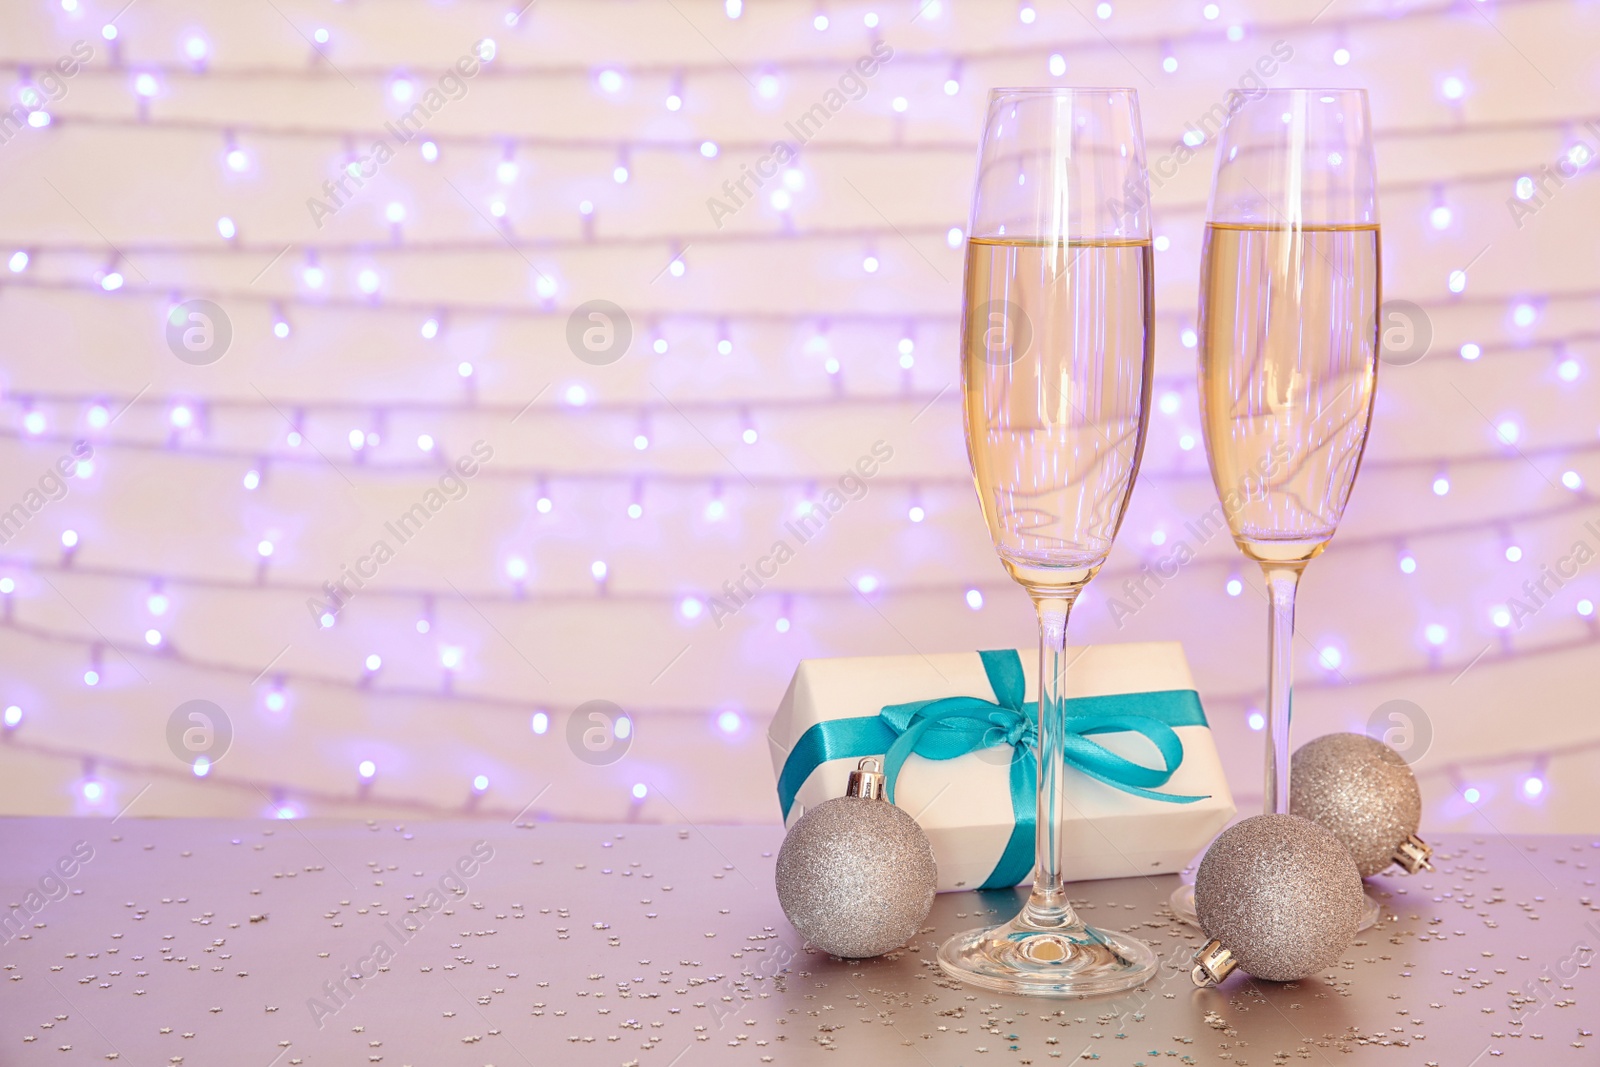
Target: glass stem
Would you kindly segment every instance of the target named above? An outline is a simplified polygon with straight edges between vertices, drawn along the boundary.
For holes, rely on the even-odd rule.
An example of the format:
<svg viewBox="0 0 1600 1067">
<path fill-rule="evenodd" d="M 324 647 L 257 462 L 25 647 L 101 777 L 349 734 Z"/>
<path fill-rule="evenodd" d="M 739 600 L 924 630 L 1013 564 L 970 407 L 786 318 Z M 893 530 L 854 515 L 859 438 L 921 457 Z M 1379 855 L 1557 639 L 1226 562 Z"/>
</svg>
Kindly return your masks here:
<svg viewBox="0 0 1600 1067">
<path fill-rule="evenodd" d="M 1304 560 L 1290 563 L 1262 563 L 1270 602 L 1268 635 L 1269 647 L 1268 702 L 1263 807 L 1266 814 L 1287 814 L 1290 806 L 1290 741 L 1295 601 L 1298 582 L 1305 565 Z"/>
<path fill-rule="evenodd" d="M 1067 807 L 1065 750 L 1066 708 L 1065 678 L 1067 669 L 1066 630 L 1071 608 L 1078 595 L 1077 588 L 1058 596 L 1034 596 L 1040 627 L 1039 719 L 1038 724 L 1038 781 L 1036 831 L 1036 869 L 1031 895 L 1020 919 L 1038 928 L 1058 928 L 1076 925 L 1079 921 L 1065 894 L 1061 861 L 1064 849 L 1064 818 Z"/>
</svg>

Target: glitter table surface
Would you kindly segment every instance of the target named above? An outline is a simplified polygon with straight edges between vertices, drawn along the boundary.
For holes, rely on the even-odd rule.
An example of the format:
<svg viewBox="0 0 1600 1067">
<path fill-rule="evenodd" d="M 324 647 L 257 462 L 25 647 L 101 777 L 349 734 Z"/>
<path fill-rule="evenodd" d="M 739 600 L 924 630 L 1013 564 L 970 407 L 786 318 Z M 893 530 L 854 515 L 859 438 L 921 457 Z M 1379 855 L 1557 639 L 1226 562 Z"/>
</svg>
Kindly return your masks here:
<svg viewBox="0 0 1600 1067">
<path fill-rule="evenodd" d="M 205 820 L 95 821 L 0 818 L 0 977 L 0 1064 L 302 1065 L 809 1064 L 1206 1064 L 1600 1064 L 1594 954 L 1600 947 L 1600 842 L 1586 837 L 1448 837 L 1435 842 L 1437 872 L 1368 880 L 1385 913 L 1325 974 L 1282 986 L 1233 975 L 1220 989 L 1194 989 L 1187 962 L 1200 937 L 1164 912 L 1173 876 L 1075 885 L 1087 921 L 1128 931 L 1153 943 L 1164 962 L 1158 978 L 1136 993 L 1076 1001 L 1012 998 L 959 986 L 938 972 L 933 951 L 943 936 L 1011 914 L 1017 892 L 944 894 L 912 946 L 874 961 L 840 961 L 805 950 L 779 910 L 772 884 L 779 828 Z"/>
</svg>

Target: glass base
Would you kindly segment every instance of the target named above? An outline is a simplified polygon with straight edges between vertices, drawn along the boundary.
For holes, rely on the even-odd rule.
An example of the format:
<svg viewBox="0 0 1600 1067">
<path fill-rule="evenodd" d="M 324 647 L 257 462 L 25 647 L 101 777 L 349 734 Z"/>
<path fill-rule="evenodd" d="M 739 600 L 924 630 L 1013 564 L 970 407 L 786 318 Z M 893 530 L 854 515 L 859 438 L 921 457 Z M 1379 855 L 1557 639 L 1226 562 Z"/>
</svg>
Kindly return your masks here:
<svg viewBox="0 0 1600 1067">
<path fill-rule="evenodd" d="M 1142 985 L 1156 974 L 1159 961 L 1146 943 L 1126 935 L 1085 926 L 1068 910 L 1062 918 L 1070 921 L 1051 924 L 1032 921 L 1028 907 L 1014 919 L 999 926 L 967 931 L 950 938 L 940 948 L 937 959 L 943 972 L 978 987 L 1015 995 L 1078 997 L 1119 992 Z"/>
<path fill-rule="evenodd" d="M 1169 906 L 1179 920 L 1192 926 L 1200 927 L 1195 905 L 1193 884 L 1187 882 L 1180 885 L 1169 897 Z M 1370 894 L 1363 893 L 1363 911 L 1357 925 L 1357 932 L 1367 930 L 1376 924 L 1380 916 L 1381 906 Z"/>
</svg>

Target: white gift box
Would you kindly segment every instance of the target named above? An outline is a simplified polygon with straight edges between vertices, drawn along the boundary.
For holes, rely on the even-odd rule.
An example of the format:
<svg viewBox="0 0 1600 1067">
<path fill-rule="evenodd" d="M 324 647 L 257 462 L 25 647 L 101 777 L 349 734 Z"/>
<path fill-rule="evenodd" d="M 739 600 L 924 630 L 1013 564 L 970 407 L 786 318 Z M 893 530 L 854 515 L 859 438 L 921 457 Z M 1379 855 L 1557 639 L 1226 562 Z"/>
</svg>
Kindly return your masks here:
<svg viewBox="0 0 1600 1067">
<path fill-rule="evenodd" d="M 1182 760 L 1159 793 L 1202 797 L 1186 804 L 1141 797 L 1067 766 L 1068 805 L 1062 875 L 1071 881 L 1178 872 L 1232 819 L 1235 808 L 1208 725 L 1173 725 L 1183 749 Z M 933 845 L 940 892 L 979 888 L 994 874 L 1016 824 L 1010 783 L 1012 747 L 996 745 L 943 761 L 911 754 L 898 774 L 894 801 L 919 821 Z M 779 781 L 798 742 L 819 723 L 878 716 L 883 707 L 942 697 L 965 696 L 996 700 L 980 654 L 970 653 L 816 659 L 801 661 L 769 729 L 769 745 Z M 1162 642 L 1091 646 L 1071 650 L 1065 691 L 1070 702 L 1079 698 L 1194 690 L 1181 644 Z M 789 776 L 793 799 L 784 821 L 790 826 L 810 807 L 844 794 L 847 776 L 864 753 L 823 760 L 805 775 L 807 760 L 798 758 Z M 1088 739 L 1141 765 L 1160 768 L 1162 759 L 1150 741 L 1136 732 L 1093 733 Z M 1026 701 L 1037 701 L 1037 649 L 1017 650 L 1026 680 Z"/>
</svg>

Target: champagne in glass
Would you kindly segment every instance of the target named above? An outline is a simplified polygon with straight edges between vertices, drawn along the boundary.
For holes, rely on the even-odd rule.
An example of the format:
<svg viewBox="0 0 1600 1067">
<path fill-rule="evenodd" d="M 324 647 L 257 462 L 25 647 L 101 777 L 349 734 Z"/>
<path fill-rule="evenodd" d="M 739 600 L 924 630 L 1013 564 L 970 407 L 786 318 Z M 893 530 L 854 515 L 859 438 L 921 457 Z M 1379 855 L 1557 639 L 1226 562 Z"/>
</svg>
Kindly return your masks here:
<svg viewBox="0 0 1600 1067">
<path fill-rule="evenodd" d="M 1203 255 L 1200 403 L 1213 478 L 1235 540 L 1244 553 L 1261 564 L 1303 564 L 1321 552 L 1337 528 L 1364 449 L 1377 373 L 1372 331 L 1379 289 L 1379 233 L 1377 225 L 1310 225 L 1299 229 L 1211 222 L 1207 228 Z"/>
<path fill-rule="evenodd" d="M 1229 120 L 1219 140 L 1203 254 L 1199 338 L 1199 395 L 1207 455 L 1224 514 L 1239 549 L 1262 567 L 1269 607 L 1268 707 L 1263 806 L 1268 813 L 1288 812 L 1295 597 L 1300 574 L 1331 540 L 1344 512 L 1365 448 L 1376 385 L 1381 277 L 1375 172 L 1366 95 L 1362 90 L 1285 89 L 1232 94 Z M 1192 887 L 1183 887 L 1172 898 L 1175 912 L 1192 916 Z M 1370 901 L 1363 926 L 1375 921 L 1378 909 Z"/>
<path fill-rule="evenodd" d="M 1137 466 L 1144 428 L 1145 355 L 1152 333 L 1150 240 L 1085 239 L 1052 246 L 1032 239 L 972 238 L 967 249 L 964 322 L 968 323 L 963 381 L 969 456 L 983 511 L 1002 561 L 1014 579 L 1030 590 L 1083 585 L 1109 554 Z M 1017 368 L 1002 346 L 997 360 L 990 346 L 1008 342 L 1002 319 L 1008 315 L 1027 324 L 1032 361 Z"/>
<path fill-rule="evenodd" d="M 945 972 L 988 989 L 1019 994 L 1072 996 L 1123 990 L 1146 982 L 1157 969 L 1152 950 L 1131 936 L 1084 926 L 1067 899 L 1061 862 L 1064 820 L 1074 789 L 1106 787 L 1067 776 L 1064 756 L 1067 619 L 1072 605 L 1109 554 L 1137 474 L 1148 417 L 1152 364 L 1151 251 L 1142 137 L 1135 92 L 1121 89 L 1018 89 L 991 92 L 981 152 L 965 273 L 962 372 L 966 440 L 982 509 L 1002 564 L 1034 601 L 1042 633 L 1038 695 L 1038 785 L 1034 883 L 1022 912 L 1006 924 L 957 934 L 942 946 L 938 959 Z"/>
</svg>

